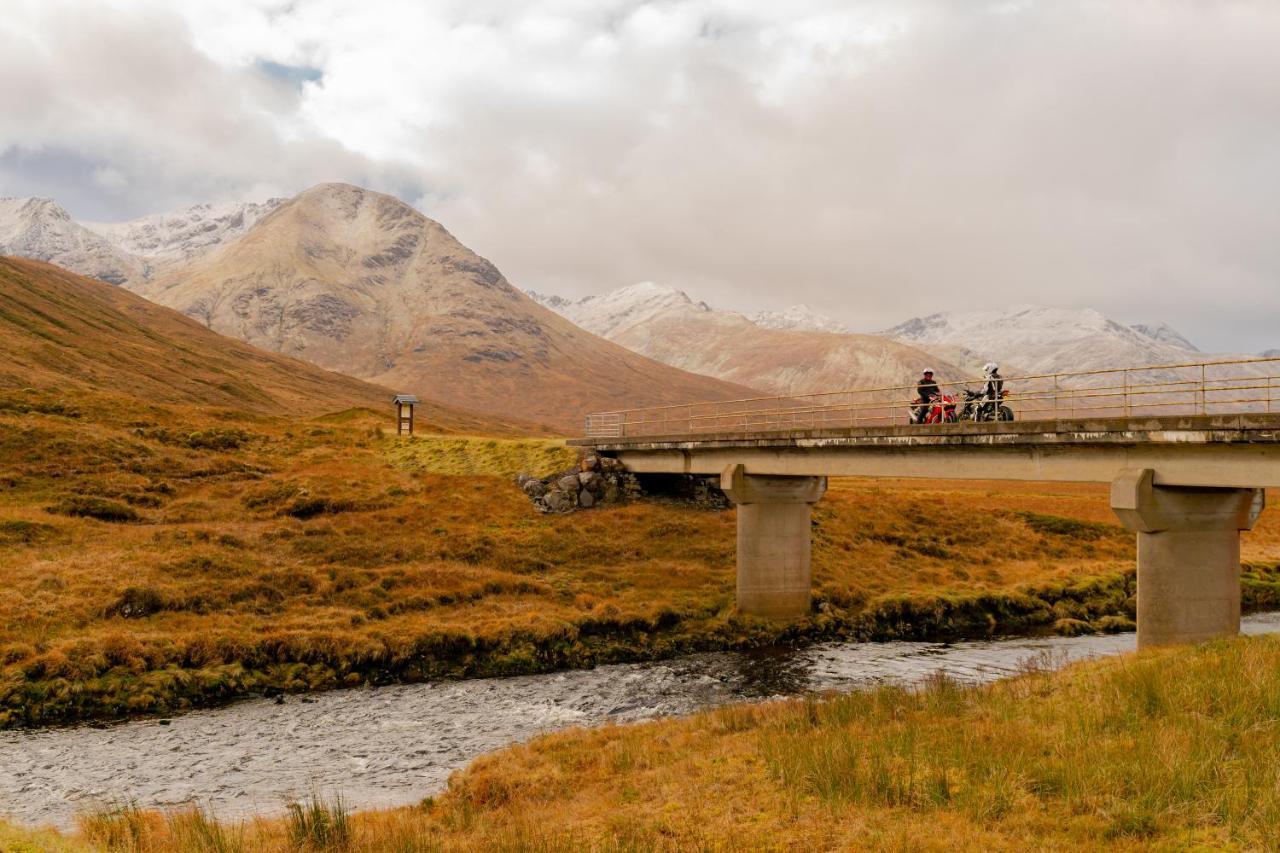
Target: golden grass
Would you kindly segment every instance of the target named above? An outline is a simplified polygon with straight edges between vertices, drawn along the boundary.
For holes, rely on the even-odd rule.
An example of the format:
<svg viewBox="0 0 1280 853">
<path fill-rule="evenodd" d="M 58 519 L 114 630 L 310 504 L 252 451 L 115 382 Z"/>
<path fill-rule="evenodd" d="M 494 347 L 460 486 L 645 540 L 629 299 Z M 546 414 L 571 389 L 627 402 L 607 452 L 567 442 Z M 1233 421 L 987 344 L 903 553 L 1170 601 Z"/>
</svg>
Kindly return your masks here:
<svg viewBox="0 0 1280 853">
<path fill-rule="evenodd" d="M 466 476 L 486 475 L 510 478 L 522 472 L 541 478 L 571 467 L 579 460 L 576 451 L 566 446 L 564 439 L 513 439 L 461 436 L 419 436 L 397 442 L 386 450 L 386 455 L 395 467 L 412 472 Z"/>
<path fill-rule="evenodd" d="M 87 393 L 70 400 L 49 391 L 0 392 L 0 727 L 184 709 L 254 693 L 322 689 L 370 682 L 526 672 L 808 638 L 970 635 L 1040 626 L 1119 627 L 1131 606 L 1132 538 L 1112 522 L 1101 486 L 839 481 L 815 509 L 815 612 L 806 620 L 781 626 L 739 616 L 733 606 L 734 514 L 643 502 L 565 516 L 540 516 L 509 479 L 522 466 L 543 473 L 568 457 L 557 442 L 448 436 L 398 440 L 381 432 L 385 420 L 359 410 L 308 420 L 142 403 L 123 396 Z M 1263 562 L 1280 554 L 1279 526 L 1266 514 L 1246 543 L 1247 556 Z M 1262 564 L 1250 582 L 1275 600 L 1280 589 Z"/>
<path fill-rule="evenodd" d="M 485 756 L 451 778 L 447 792 L 416 807 L 349 815 L 343 808 L 316 802 L 299 806 L 289 818 L 216 826 L 197 810 L 158 815 L 125 811 L 88 820 L 80 838 L 99 850 L 105 838 L 117 839 L 117 850 L 299 850 L 299 837 L 339 839 L 305 848 L 362 851 L 437 850 L 998 850 L 1275 849 L 1280 843 L 1280 763 L 1275 762 L 1280 711 L 1280 637 L 1266 636 L 1154 651 L 1071 666 L 1062 672 L 1032 671 L 1015 679 L 975 689 L 938 679 L 916 692 L 892 687 L 832 697 L 733 706 L 684 718 L 553 734 Z M 200 836 L 224 839 L 221 847 L 190 841 L 192 824 L 204 823 Z"/>
</svg>

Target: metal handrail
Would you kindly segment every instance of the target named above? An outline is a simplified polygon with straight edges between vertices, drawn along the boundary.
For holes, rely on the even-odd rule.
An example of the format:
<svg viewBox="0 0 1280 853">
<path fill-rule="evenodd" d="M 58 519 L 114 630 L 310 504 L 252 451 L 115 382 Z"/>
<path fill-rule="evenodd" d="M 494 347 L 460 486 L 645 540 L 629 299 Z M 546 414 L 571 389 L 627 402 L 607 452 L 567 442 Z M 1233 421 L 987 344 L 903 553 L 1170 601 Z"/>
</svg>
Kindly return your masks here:
<svg viewBox="0 0 1280 853">
<path fill-rule="evenodd" d="M 1132 416 L 1150 410 L 1185 408 L 1197 414 L 1225 414 L 1230 406 L 1239 411 L 1271 411 L 1274 380 L 1280 379 L 1280 357 L 1264 357 L 1002 377 L 1006 390 L 1013 393 L 1005 402 L 1016 405 L 1021 420 L 1056 420 L 1065 415 L 1074 418 L 1116 411 Z M 902 408 L 916 405 L 914 384 L 867 389 L 853 389 L 696 402 L 593 413 L 585 421 L 587 437 L 625 437 L 631 435 L 674 435 L 715 430 L 787 431 L 818 428 L 903 423 Z M 956 388 L 975 382 L 985 385 L 986 379 L 939 382 L 940 388 Z M 1211 376 L 1211 370 L 1250 365 L 1254 371 L 1236 370 L 1225 376 Z M 1249 391 L 1265 392 L 1266 396 L 1241 396 Z M 1177 371 L 1191 371 L 1190 378 L 1180 378 Z M 1027 417 L 1041 413 L 1053 413 L 1048 418 Z M 1143 374 L 1159 374 L 1143 382 Z M 965 401 L 956 399 L 957 410 Z"/>
</svg>

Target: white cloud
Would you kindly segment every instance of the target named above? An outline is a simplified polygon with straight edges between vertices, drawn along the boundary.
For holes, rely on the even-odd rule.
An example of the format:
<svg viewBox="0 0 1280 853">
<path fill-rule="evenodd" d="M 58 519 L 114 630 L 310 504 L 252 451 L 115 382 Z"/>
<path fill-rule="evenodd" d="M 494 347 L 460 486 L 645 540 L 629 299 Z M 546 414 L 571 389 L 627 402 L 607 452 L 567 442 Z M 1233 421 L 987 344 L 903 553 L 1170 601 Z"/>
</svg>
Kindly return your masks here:
<svg viewBox="0 0 1280 853">
<path fill-rule="evenodd" d="M 1280 241 L 1276 241 L 1280 119 L 1280 6 L 1266 2 L 1047 0 L 1038 2 L 763 0 L 547 0 L 543 2 L 271 0 L 212 2 L 10 0 L 0 24 L 0 180 L 27 189 L 57 168 L 34 169 L 31 152 L 60 152 L 49 162 L 86 175 L 74 202 L 124 216 L 203 199 L 290 192 L 322 180 L 343 179 L 395 192 L 420 205 L 524 286 L 578 295 L 650 278 L 689 288 L 703 298 L 748 309 L 801 301 L 867 329 L 925 311 L 1026 302 L 1092 306 L 1127 319 L 1168 319 L 1211 348 L 1279 346 L 1267 318 L 1280 309 Z"/>
</svg>

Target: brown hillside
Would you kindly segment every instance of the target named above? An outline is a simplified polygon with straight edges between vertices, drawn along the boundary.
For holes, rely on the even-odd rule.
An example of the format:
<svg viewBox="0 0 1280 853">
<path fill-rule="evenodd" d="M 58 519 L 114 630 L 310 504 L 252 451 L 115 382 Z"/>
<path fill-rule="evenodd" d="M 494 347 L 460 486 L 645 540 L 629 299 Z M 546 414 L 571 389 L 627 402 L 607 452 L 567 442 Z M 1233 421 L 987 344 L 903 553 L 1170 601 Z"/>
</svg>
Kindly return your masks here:
<svg viewBox="0 0 1280 853">
<path fill-rule="evenodd" d="M 459 243 L 445 228 L 392 197 L 344 184 L 318 185 L 283 204 L 239 240 L 143 287 L 143 294 L 200 320 L 213 330 L 338 371 L 483 412 L 524 417 L 576 430 L 587 411 L 751 395 L 747 388 L 664 366 L 586 332 L 537 304 L 508 283 L 494 266 Z"/>
<path fill-rule="evenodd" d="M 390 415 L 390 390 L 256 348 L 215 333 L 187 317 L 114 286 L 74 274 L 48 263 L 0 256 L 0 388 L 17 389 L 32 387 L 77 392 L 103 392 L 156 403 L 223 407 L 247 412 L 317 414 L 358 407 L 373 407 Z M 510 432 L 478 415 L 428 404 L 428 418 L 447 429 Z"/>
</svg>

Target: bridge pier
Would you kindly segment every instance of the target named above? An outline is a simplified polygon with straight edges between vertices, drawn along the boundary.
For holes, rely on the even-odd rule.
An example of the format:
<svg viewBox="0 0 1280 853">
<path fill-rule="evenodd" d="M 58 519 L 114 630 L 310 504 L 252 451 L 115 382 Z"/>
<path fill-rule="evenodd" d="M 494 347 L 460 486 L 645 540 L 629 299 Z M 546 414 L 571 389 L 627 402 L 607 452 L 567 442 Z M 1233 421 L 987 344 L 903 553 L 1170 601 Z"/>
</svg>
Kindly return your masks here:
<svg viewBox="0 0 1280 853">
<path fill-rule="evenodd" d="M 1111 506 L 1124 525 L 1137 533 L 1137 607 L 1138 647 L 1200 642 L 1219 637 L 1237 635 L 1240 627 L 1240 531 L 1252 528 L 1264 506 L 1263 489 L 1239 488 L 1156 486 L 1151 468 L 1125 471 L 1111 485 Z"/>
<path fill-rule="evenodd" d="M 811 597 L 811 507 L 827 490 L 826 476 L 759 476 L 746 474 L 743 464 L 726 467 L 721 476 L 721 487 L 737 507 L 737 572 L 736 599 L 740 612 L 771 618 L 795 618 L 808 614 Z"/>
</svg>

